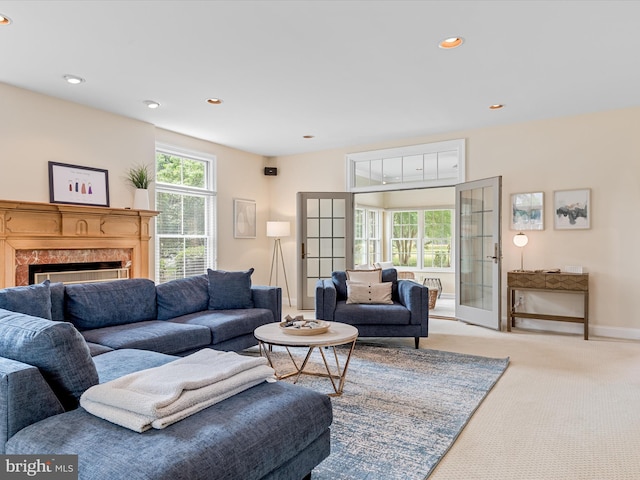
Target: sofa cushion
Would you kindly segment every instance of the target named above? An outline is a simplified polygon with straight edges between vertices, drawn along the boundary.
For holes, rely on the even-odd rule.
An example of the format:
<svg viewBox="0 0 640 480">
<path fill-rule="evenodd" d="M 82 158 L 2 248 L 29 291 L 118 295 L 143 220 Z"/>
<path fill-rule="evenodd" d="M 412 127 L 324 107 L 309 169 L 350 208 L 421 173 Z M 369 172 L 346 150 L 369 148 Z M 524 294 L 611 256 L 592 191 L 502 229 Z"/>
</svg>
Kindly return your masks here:
<svg viewBox="0 0 640 480">
<path fill-rule="evenodd" d="M 251 276 L 254 271 L 254 267 L 246 271 L 236 271 L 234 272 L 208 269 L 209 291 L 209 309 L 214 310 L 243 309 L 253 308 L 253 304 L 251 292 Z"/>
<path fill-rule="evenodd" d="M 101 344 L 117 350 L 125 348 L 140 349 L 169 354 L 173 354 L 195 348 L 207 346 L 211 343 L 211 333 L 209 329 L 203 326 L 195 325 L 180 325 L 166 321 L 152 320 L 112 326 L 82 331 L 86 341 Z"/>
<path fill-rule="evenodd" d="M 332 274 L 332 280 L 335 286 L 337 300 L 347 300 L 347 288 L 346 284 L 347 278 L 347 271 L 334 271 Z M 381 272 L 381 282 L 392 282 L 392 297 L 395 302 L 398 298 L 397 289 L 397 271 L 394 267 L 389 269 L 383 269 Z"/>
<path fill-rule="evenodd" d="M 50 283 L 51 305 L 51 319 L 57 321 L 65 321 L 64 312 L 64 295 L 65 287 L 62 282 L 57 282 L 53 283 Z"/>
<path fill-rule="evenodd" d="M 101 354 L 113 351 L 113 349 L 109 347 L 102 345 L 90 342 L 86 342 L 88 347 L 89 347 L 91 358 L 95 357 L 101 355 Z M 95 364 L 95 359 L 94 362 Z"/>
<path fill-rule="evenodd" d="M 348 281 L 371 284 L 376 283 L 380 283 L 382 280 L 382 269 L 374 269 L 372 270 L 347 270 L 346 272 Z"/>
<path fill-rule="evenodd" d="M 375 283 L 367 284 L 347 280 L 347 304 L 393 304 L 392 297 L 392 282 Z"/>
<path fill-rule="evenodd" d="M 0 308 L 50 320 L 52 319 L 51 310 L 51 304 L 50 281 L 45 279 L 44 283 L 25 286 L 12 287 L 0 290 Z"/>
<path fill-rule="evenodd" d="M 212 336 L 212 344 L 214 345 L 245 334 L 252 334 L 257 327 L 275 321 L 272 311 L 268 309 L 253 308 L 251 309 L 209 310 L 179 317 L 169 320 L 169 322 L 192 325 L 203 325 L 211 329 Z"/>
<path fill-rule="evenodd" d="M 53 321 L 0 309 L 0 356 L 32 365 L 39 369 L 66 410 L 77 408 L 80 397 L 85 390 L 98 383 L 98 375 L 87 346 L 81 335 L 70 323 Z"/>
<path fill-rule="evenodd" d="M 99 377 L 99 382 L 104 383 L 132 373 L 151 368 L 157 367 L 178 359 L 179 357 L 146 350 L 128 349 L 123 349 L 119 350 L 113 350 L 97 357 L 94 360 Z"/>
<path fill-rule="evenodd" d="M 17 433 L 7 443 L 7 453 L 32 454 L 52 453 L 59 454 L 80 454 L 78 468 L 83 478 L 100 479 L 144 479 L 165 480 L 186 479 L 197 480 L 214 479 L 301 478 L 330 453 L 328 430 L 332 420 L 331 400 L 327 395 L 284 382 L 269 383 L 264 382 L 163 429 L 153 430 L 140 434 L 98 418 L 82 409 L 48 418 Z M 320 456 L 315 454 L 304 470 L 300 470 L 292 474 L 278 474 L 278 468 L 292 459 L 308 457 L 307 448 L 313 445 L 318 438 L 323 440 Z"/>
<path fill-rule="evenodd" d="M 99 283 L 88 283 L 65 285 L 65 317 L 81 330 L 98 328 L 155 319 L 157 318 L 156 287 L 153 281 L 139 278 Z"/>
<path fill-rule="evenodd" d="M 158 320 L 164 320 L 208 309 L 209 301 L 209 283 L 207 275 L 199 275 L 190 277 L 177 279 L 161 284 L 156 285 L 158 312 Z"/>
<path fill-rule="evenodd" d="M 334 321 L 345 323 L 352 325 L 409 325 L 411 318 L 410 311 L 405 307 L 397 302 L 391 305 L 361 304 L 348 304 L 344 301 L 338 301 L 334 317 Z"/>
<path fill-rule="evenodd" d="M 64 409 L 58 399 L 38 368 L 21 362 L 0 356 L 0 419 L 0 454 L 5 454 L 5 442 L 16 433 L 27 426 L 33 424 L 50 416 L 64 413 Z"/>
</svg>

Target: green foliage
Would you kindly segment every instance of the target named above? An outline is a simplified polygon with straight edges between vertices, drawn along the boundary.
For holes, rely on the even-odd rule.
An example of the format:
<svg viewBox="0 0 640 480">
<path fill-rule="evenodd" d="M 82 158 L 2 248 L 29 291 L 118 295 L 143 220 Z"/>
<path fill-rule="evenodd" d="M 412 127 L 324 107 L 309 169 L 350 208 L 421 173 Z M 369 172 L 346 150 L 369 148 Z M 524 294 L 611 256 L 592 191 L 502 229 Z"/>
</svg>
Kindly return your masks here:
<svg viewBox="0 0 640 480">
<path fill-rule="evenodd" d="M 141 164 L 133 167 L 129 169 L 126 176 L 127 180 L 130 184 L 136 188 L 144 189 L 148 189 L 150 183 L 154 181 L 153 172 L 150 166 Z"/>
<path fill-rule="evenodd" d="M 452 210 L 426 210 L 422 211 L 401 211 L 393 213 L 393 228 L 392 259 L 396 266 L 416 267 L 418 263 L 419 248 L 418 239 L 423 241 L 422 253 L 424 254 L 422 264 L 423 268 L 450 268 L 451 261 Z M 421 237 L 418 230 L 420 213 L 424 215 L 424 230 Z"/>
<path fill-rule="evenodd" d="M 392 245 L 392 258 L 395 266 L 417 266 L 417 256 L 416 239 L 418 236 L 418 211 L 402 211 L 393 213 L 393 235 L 394 239 Z"/>
<path fill-rule="evenodd" d="M 202 188 L 206 188 L 206 169 L 205 162 L 158 152 L 156 155 L 157 181 L 162 183 Z"/>
</svg>

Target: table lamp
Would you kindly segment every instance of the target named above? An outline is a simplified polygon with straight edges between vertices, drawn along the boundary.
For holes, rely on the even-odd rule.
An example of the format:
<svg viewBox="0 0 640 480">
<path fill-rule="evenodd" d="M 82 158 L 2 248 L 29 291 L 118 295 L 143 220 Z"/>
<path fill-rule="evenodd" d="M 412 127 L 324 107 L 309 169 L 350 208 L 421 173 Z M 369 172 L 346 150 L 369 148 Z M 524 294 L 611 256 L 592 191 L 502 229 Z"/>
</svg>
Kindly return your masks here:
<svg viewBox="0 0 640 480">
<path fill-rule="evenodd" d="M 513 243 L 518 247 L 521 249 L 521 267 L 519 271 L 522 272 L 524 271 L 523 264 L 523 254 L 524 248 L 528 243 L 528 239 L 527 235 L 522 232 L 517 233 L 513 238 Z"/>
</svg>

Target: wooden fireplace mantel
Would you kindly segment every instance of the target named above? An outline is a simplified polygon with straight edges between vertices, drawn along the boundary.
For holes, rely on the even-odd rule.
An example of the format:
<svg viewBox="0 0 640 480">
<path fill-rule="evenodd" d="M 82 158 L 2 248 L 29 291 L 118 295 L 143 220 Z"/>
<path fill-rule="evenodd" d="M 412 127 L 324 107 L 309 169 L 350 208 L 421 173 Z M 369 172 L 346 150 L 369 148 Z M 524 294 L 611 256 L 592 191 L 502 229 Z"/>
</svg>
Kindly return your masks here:
<svg viewBox="0 0 640 480">
<path fill-rule="evenodd" d="M 104 249 L 118 248 L 131 249 L 131 262 L 130 277 L 149 278 L 149 262 L 150 220 L 160 212 L 155 211 L 32 202 L 0 200 L 0 288 L 15 286 L 16 250 Z"/>
</svg>

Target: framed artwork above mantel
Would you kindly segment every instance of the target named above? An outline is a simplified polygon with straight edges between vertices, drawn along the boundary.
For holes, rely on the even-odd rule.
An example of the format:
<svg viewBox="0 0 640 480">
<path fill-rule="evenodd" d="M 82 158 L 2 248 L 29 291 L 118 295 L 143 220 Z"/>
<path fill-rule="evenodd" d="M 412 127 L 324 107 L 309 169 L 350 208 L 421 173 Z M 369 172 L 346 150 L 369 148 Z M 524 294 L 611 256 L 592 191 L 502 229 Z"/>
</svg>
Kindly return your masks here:
<svg viewBox="0 0 640 480">
<path fill-rule="evenodd" d="M 110 207 L 109 194 L 108 171 L 104 169 L 60 163 L 49 161 L 48 165 L 49 171 L 49 187 L 50 203 L 56 203 Z"/>
</svg>

